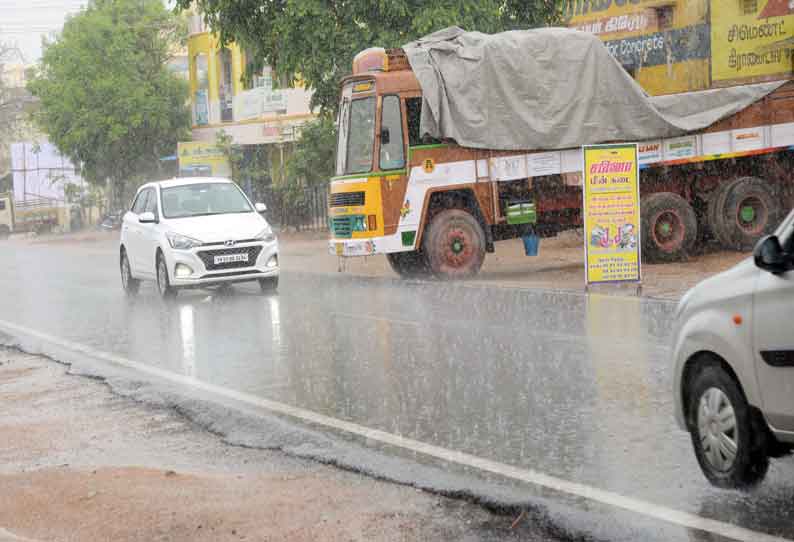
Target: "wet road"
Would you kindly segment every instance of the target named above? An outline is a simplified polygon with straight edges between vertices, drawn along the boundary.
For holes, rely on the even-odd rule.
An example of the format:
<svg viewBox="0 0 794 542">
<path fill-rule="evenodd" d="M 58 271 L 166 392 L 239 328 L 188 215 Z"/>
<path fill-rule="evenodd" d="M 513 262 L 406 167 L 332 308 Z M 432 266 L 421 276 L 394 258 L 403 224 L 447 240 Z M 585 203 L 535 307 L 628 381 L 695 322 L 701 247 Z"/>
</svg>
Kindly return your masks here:
<svg viewBox="0 0 794 542">
<path fill-rule="evenodd" d="M 677 430 L 672 414 L 669 344 L 673 304 L 651 300 L 434 283 L 411 283 L 314 274 L 284 274 L 279 295 L 262 296 L 254 285 L 237 286 L 226 294 L 201 291 L 182 292 L 173 303 L 161 303 L 151 286 L 144 286 L 138 298 L 127 299 L 119 288 L 114 245 L 102 243 L 78 246 L 6 245 L 0 251 L 0 319 L 197 379 L 438 446 L 573 481 L 694 514 L 794 539 L 794 460 L 775 460 L 765 483 L 750 495 L 715 490 L 706 483 L 696 464 L 687 435 Z M 689 533 L 687 540 L 718 540 L 702 533 Z"/>
</svg>

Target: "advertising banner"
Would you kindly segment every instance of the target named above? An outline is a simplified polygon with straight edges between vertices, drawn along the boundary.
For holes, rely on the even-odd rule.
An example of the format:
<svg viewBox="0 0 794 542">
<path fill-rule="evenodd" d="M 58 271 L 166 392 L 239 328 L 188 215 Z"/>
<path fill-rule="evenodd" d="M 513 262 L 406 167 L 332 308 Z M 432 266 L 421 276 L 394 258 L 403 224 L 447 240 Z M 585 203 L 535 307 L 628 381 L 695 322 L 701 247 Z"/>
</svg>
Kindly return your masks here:
<svg viewBox="0 0 794 542">
<path fill-rule="evenodd" d="M 583 146 L 584 181 L 583 196 L 586 284 L 618 282 L 637 282 L 641 281 L 639 174 L 637 144 Z"/>
<path fill-rule="evenodd" d="M 788 0 L 759 0 L 755 2 L 712 2 L 712 20 L 711 31 L 712 53 L 712 78 L 714 82 L 738 82 L 742 80 L 780 76 L 789 76 L 792 72 L 792 36 L 794 36 L 794 3 Z"/>
<path fill-rule="evenodd" d="M 179 177 L 231 177 L 231 168 L 227 157 L 223 154 L 222 150 L 212 143 L 200 142 L 178 142 Z"/>
</svg>

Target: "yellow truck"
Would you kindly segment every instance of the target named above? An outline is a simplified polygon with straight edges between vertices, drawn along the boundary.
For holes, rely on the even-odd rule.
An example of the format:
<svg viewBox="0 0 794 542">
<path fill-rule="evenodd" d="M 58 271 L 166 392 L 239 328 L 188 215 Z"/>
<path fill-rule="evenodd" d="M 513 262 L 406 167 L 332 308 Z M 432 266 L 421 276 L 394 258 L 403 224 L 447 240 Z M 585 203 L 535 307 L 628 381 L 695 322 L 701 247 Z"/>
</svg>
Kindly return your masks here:
<svg viewBox="0 0 794 542">
<path fill-rule="evenodd" d="M 528 76 L 514 70 L 522 55 L 499 53 L 504 69 L 491 71 L 493 82 L 477 71 L 483 35 L 472 33 L 472 47 L 459 46 L 466 35 L 459 32 L 437 39 L 435 55 L 418 73 L 404 48 L 387 50 L 374 48 L 361 52 L 353 62 L 353 74 L 342 81 L 338 130 L 337 175 L 331 179 L 329 201 L 329 252 L 345 258 L 383 254 L 401 277 L 428 273 L 445 279 L 475 275 L 498 240 L 522 237 L 549 237 L 565 229 L 582 227 L 582 145 L 625 141 L 639 144 L 642 256 L 647 262 L 685 259 L 698 240 L 708 235 L 726 248 L 748 250 L 760 236 L 771 231 L 794 202 L 794 83 L 778 82 L 649 98 L 611 57 L 597 38 L 570 30 L 548 29 L 536 40 L 545 52 L 557 40 L 561 57 L 582 59 L 582 68 L 591 70 L 587 81 L 564 62 L 549 63 L 549 70 Z M 464 107 L 469 116 L 485 120 L 465 134 L 471 138 L 495 130 L 508 145 L 464 144 L 460 138 L 424 132 L 427 99 L 436 100 L 437 114 L 428 120 L 448 123 L 449 130 L 458 130 L 461 124 L 448 121 Z M 455 52 L 460 51 L 462 69 L 441 74 L 438 79 L 449 87 L 426 88 L 422 80 Z M 533 145 L 520 141 L 527 130 L 498 131 L 520 114 L 542 126 Z M 517 115 L 502 105 L 511 98 L 492 99 L 492 85 L 501 82 L 522 99 Z M 609 85 L 596 99 L 603 116 L 592 122 L 588 88 Z M 544 121 L 559 111 L 567 117 L 567 132 L 552 140 L 561 123 Z M 478 100 L 443 101 L 453 92 L 464 93 L 482 89 Z M 534 95 L 533 81 L 571 81 Z M 682 110 L 681 123 L 671 130 L 659 118 Z M 621 97 L 613 110 L 602 105 L 617 93 Z M 644 116 L 627 114 L 623 104 L 633 104 Z M 579 41 L 586 50 L 576 58 Z M 452 84 L 445 78 L 449 75 L 460 77 Z M 617 119 L 613 130 L 604 125 Z M 557 94 L 568 100 L 560 105 Z M 515 148 L 508 148 L 515 134 Z M 433 41 L 422 39 L 419 47 Z"/>
</svg>

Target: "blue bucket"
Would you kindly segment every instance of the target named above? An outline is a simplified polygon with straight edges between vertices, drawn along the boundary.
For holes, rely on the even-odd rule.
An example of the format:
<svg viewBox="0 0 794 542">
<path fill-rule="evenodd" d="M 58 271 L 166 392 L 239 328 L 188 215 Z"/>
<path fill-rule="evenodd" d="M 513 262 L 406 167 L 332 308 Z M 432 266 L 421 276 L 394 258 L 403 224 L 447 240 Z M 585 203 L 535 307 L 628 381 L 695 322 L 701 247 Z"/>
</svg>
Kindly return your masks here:
<svg viewBox="0 0 794 542">
<path fill-rule="evenodd" d="M 526 256 L 537 256 L 538 254 L 540 238 L 536 235 L 527 235 L 522 237 L 523 242 Z"/>
</svg>

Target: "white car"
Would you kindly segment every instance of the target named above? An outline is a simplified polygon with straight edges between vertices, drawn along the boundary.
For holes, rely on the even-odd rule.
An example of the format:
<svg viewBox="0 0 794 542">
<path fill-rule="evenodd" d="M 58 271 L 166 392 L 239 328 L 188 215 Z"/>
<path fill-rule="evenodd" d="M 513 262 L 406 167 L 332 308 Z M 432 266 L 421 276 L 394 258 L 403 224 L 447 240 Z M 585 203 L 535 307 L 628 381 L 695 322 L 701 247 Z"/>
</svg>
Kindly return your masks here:
<svg viewBox="0 0 794 542">
<path fill-rule="evenodd" d="M 759 483 L 767 472 L 770 457 L 778 457 L 790 452 L 794 443 L 794 211 L 784 221 L 775 234 L 764 238 L 756 246 L 754 257 L 695 286 L 681 300 L 677 309 L 674 348 L 675 369 L 674 378 L 675 411 L 678 424 L 691 434 L 696 457 L 707 479 L 717 487 L 744 488 Z"/>
<path fill-rule="evenodd" d="M 233 181 L 215 178 L 180 178 L 145 184 L 138 191 L 130 209 L 125 215 L 122 223 L 119 259 L 123 289 L 130 294 L 137 293 L 141 280 L 154 280 L 162 297 L 172 297 L 179 288 L 216 286 L 235 282 L 258 281 L 264 292 L 277 289 L 279 273 L 277 240 L 269 224 L 260 214 L 266 210 L 263 204 L 254 205 Z"/>
</svg>

